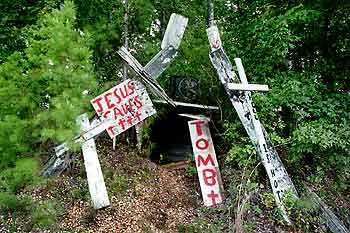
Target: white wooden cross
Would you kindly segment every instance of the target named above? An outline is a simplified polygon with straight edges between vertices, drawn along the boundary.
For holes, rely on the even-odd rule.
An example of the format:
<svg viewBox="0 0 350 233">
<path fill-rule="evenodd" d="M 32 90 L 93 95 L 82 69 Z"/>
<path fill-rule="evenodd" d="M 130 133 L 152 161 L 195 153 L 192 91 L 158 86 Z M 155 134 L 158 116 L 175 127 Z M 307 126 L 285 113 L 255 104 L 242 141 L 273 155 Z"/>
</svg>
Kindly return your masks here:
<svg viewBox="0 0 350 233">
<path fill-rule="evenodd" d="M 177 14 L 172 14 L 171 16 L 161 44 L 161 51 L 152 58 L 144 68 L 129 52 L 125 47 L 121 47 L 118 51 L 118 53 L 121 57 L 141 78 L 151 89 L 155 94 L 163 99 L 168 103 L 176 107 L 176 105 L 167 95 L 160 85 L 155 81 L 160 74 L 166 69 L 175 58 L 177 54 L 177 50 L 180 45 L 183 36 L 187 25 L 188 20 L 187 18 Z"/>
<path fill-rule="evenodd" d="M 167 102 L 175 106 L 175 104 L 166 94 L 159 84 L 155 80 L 169 65 L 176 55 L 176 50 L 179 46 L 187 25 L 188 19 L 180 15 L 172 14 L 165 33 L 161 46 L 162 49 L 144 68 L 123 46 L 118 52 L 127 63 L 139 74 L 142 79 L 151 89 L 155 94 L 162 98 Z M 84 162 L 87 174 L 89 189 L 94 209 L 102 208 L 110 205 L 102 173 L 95 146 L 94 139 L 114 123 L 112 119 L 102 117 L 93 119 L 90 125 L 90 123 L 86 113 L 77 118 L 77 122 L 81 127 L 81 133 L 74 140 L 75 143 L 82 143 Z M 65 152 L 69 151 L 68 143 L 63 143 L 55 148 L 56 158 L 54 165 L 58 167 L 64 162 L 63 156 Z"/>
<path fill-rule="evenodd" d="M 289 190 L 297 196 L 297 192 L 289 176 L 269 138 L 265 130 L 257 117 L 256 110 L 253 106 L 251 98 L 250 91 L 267 91 L 268 89 L 267 85 L 248 84 L 244 69 L 240 59 L 236 57 L 235 62 L 240 77 L 238 78 L 229 59 L 223 49 L 218 29 L 216 26 L 212 26 L 207 29 L 208 38 L 211 48 L 210 59 L 217 72 L 221 82 L 230 98 L 231 102 L 235 109 L 258 153 L 267 172 L 275 199 L 277 204 L 283 209 L 282 203 L 284 194 Z M 285 220 L 290 224 L 290 220 L 284 210 Z"/>
</svg>

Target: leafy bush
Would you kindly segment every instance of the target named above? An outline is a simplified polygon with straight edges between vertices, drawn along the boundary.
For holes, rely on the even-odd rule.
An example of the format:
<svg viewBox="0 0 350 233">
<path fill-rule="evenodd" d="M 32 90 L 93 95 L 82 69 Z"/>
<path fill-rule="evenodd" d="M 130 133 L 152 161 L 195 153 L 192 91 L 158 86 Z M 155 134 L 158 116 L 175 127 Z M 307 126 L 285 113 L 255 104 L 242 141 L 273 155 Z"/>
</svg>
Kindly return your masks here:
<svg viewBox="0 0 350 233">
<path fill-rule="evenodd" d="M 15 195 L 7 192 L 0 192 L 0 212 L 5 215 L 15 213 L 25 214 L 29 212 L 32 202 L 32 200 L 28 197 L 19 198 Z"/>
<path fill-rule="evenodd" d="M 118 193 L 126 191 L 126 190 L 128 186 L 128 180 L 127 176 L 123 175 L 115 175 L 111 184 L 111 189 L 113 193 Z"/>
<path fill-rule="evenodd" d="M 316 204 L 311 200 L 307 198 L 302 198 L 298 199 L 289 191 L 285 196 L 283 201 L 286 211 L 294 224 L 296 229 L 302 232 L 316 232 L 320 228 L 323 223 L 321 216 L 320 211 Z"/>
<path fill-rule="evenodd" d="M 23 158 L 15 162 L 16 164 L 14 168 L 10 168 L 0 172 L 0 188 L 4 191 L 12 193 L 17 193 L 27 186 L 37 184 L 41 179 L 37 175 L 39 168 L 39 164 L 36 159 L 28 158 Z"/>
<path fill-rule="evenodd" d="M 33 223 L 38 225 L 38 226 L 42 228 L 46 228 L 56 223 L 58 217 L 62 215 L 64 213 L 64 209 L 57 202 L 51 201 L 47 201 L 40 203 L 32 207 L 31 219 Z"/>
<path fill-rule="evenodd" d="M 14 164 L 18 154 L 29 151 L 40 152 L 40 147 L 37 143 L 49 140 L 63 141 L 72 139 L 75 135 L 77 129 L 75 123 L 76 116 L 86 111 L 89 106 L 89 98 L 81 93 L 85 90 L 94 91 L 96 84 L 92 73 L 91 54 L 87 46 L 88 37 L 74 28 L 76 15 L 74 5 L 71 1 L 66 1 L 61 10 L 55 10 L 40 17 L 36 25 L 25 28 L 26 37 L 25 41 L 28 46 L 21 53 L 16 52 L 7 58 L 6 62 L 0 65 L 0 107 L 1 111 L 0 122 L 0 167 L 4 168 Z"/>
</svg>

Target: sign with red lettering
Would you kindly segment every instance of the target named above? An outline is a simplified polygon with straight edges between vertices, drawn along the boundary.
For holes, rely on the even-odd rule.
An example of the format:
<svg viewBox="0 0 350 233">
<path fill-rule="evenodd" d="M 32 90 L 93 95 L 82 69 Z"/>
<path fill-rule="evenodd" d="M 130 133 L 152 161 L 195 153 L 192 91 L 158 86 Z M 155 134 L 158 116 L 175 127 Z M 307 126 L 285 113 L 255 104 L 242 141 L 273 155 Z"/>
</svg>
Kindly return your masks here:
<svg viewBox="0 0 350 233">
<path fill-rule="evenodd" d="M 201 190 L 205 207 L 206 206 L 213 206 L 222 203 L 222 193 L 223 189 L 220 172 L 211 136 L 208 121 L 202 118 L 201 120 L 188 121 L 193 149 Z"/>
<path fill-rule="evenodd" d="M 110 123 L 106 129 L 110 137 L 112 138 L 121 133 L 152 115 L 156 112 L 146 90 L 142 84 L 142 83 L 128 79 L 100 95 L 90 101 L 98 115 L 106 119 Z"/>
</svg>

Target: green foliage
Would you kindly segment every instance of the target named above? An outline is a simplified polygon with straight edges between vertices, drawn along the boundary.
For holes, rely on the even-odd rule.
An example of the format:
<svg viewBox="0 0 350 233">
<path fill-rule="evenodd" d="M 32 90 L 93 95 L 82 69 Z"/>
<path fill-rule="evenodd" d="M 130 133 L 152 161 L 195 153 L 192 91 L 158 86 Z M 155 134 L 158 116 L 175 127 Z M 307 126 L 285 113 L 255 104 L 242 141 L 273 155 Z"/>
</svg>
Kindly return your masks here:
<svg viewBox="0 0 350 233">
<path fill-rule="evenodd" d="M 285 207 L 286 211 L 298 230 L 302 232 L 317 232 L 317 231 L 323 223 L 320 212 L 316 204 L 311 200 L 306 198 L 296 199 L 292 192 L 288 192 L 284 197 L 283 204 Z"/>
<path fill-rule="evenodd" d="M 194 178 L 197 177 L 197 171 L 196 166 L 192 163 L 188 163 L 186 167 L 186 176 L 190 178 Z"/>
<path fill-rule="evenodd" d="M 15 168 L 10 168 L 0 172 L 0 185 L 1 191 L 13 193 L 17 193 L 21 191 L 24 187 L 37 184 L 40 180 L 40 177 L 37 176 L 37 174 L 39 167 L 38 161 L 35 159 L 24 158 L 17 161 Z"/>
<path fill-rule="evenodd" d="M 113 180 L 111 184 L 111 191 L 116 194 L 116 193 L 125 192 L 128 186 L 128 180 L 127 176 L 123 175 L 115 175 L 114 177 L 113 175 Z"/>
<path fill-rule="evenodd" d="M 349 30 L 345 30 L 349 24 L 348 10 L 350 6 L 343 1 L 332 2 L 325 0 L 319 0 L 311 2 L 290 1 L 286 2 L 278 2 L 267 0 L 261 1 L 242 1 L 238 4 L 229 4 L 225 1 L 216 1 L 216 18 L 220 19 L 219 24 L 223 37 L 224 47 L 231 59 L 238 57 L 242 58 L 249 81 L 267 84 L 273 89 L 267 93 L 253 95 L 253 99 L 256 104 L 259 116 L 272 139 L 280 145 L 279 150 L 286 154 L 285 162 L 295 174 L 301 172 L 308 174 L 326 173 L 336 170 L 337 178 L 343 183 L 347 180 L 350 173 L 348 168 L 349 126 L 349 85 L 346 74 L 349 70 L 346 60 L 349 52 Z M 233 151 L 239 151 L 237 144 L 243 132 L 237 127 L 228 127 L 227 135 L 234 135 L 235 143 Z M 301 165 L 306 166 L 305 169 L 300 169 Z"/>
<path fill-rule="evenodd" d="M 77 200 L 85 200 L 85 201 L 89 200 L 90 196 L 89 192 L 88 187 L 76 187 L 70 190 L 70 194 L 72 198 L 72 199 Z"/>
<path fill-rule="evenodd" d="M 261 197 L 261 201 L 263 205 L 267 208 L 272 209 L 275 207 L 275 200 L 274 196 L 272 192 L 264 192 Z"/>
<path fill-rule="evenodd" d="M 21 34 L 21 29 L 27 25 L 31 25 L 37 21 L 40 11 L 44 9 L 48 9 L 52 8 L 60 2 L 62 1 L 56 0 L 39 0 L 35 1 L 15 0 L 2 0 L 0 3 L 0 16 L 1 20 L 0 25 L 0 44 L 2 45 L 0 48 L 0 64 L 6 60 L 6 58 L 14 52 L 19 50 L 22 51 L 26 46 L 25 35 Z"/>
<path fill-rule="evenodd" d="M 75 118 L 89 107 L 88 97 L 81 93 L 85 90 L 93 91 L 96 86 L 93 78 L 92 65 L 90 61 L 91 53 L 87 46 L 88 37 L 84 35 L 74 28 L 76 15 L 74 6 L 72 2 L 66 1 L 61 10 L 55 10 L 41 16 L 36 25 L 26 28 L 28 46 L 22 53 L 16 52 L 9 56 L 6 62 L 0 65 L 0 106 L 1 110 L 0 127 L 1 137 L 0 141 L 1 149 L 0 159 L 2 167 L 13 165 L 17 155 L 22 152 L 30 150 L 35 151 L 37 142 L 44 142 L 50 140 L 62 141 L 72 139 L 76 134 Z"/>
<path fill-rule="evenodd" d="M 27 213 L 29 212 L 32 201 L 29 197 L 19 198 L 15 195 L 11 193 L 7 192 L 0 192 L 0 210 L 1 214 L 6 215 L 13 213 Z"/>
<path fill-rule="evenodd" d="M 58 217 L 62 215 L 64 211 L 63 207 L 57 203 L 53 201 L 46 201 L 36 205 L 32 210 L 31 217 L 32 222 L 42 228 L 46 228 L 56 223 Z"/>
</svg>

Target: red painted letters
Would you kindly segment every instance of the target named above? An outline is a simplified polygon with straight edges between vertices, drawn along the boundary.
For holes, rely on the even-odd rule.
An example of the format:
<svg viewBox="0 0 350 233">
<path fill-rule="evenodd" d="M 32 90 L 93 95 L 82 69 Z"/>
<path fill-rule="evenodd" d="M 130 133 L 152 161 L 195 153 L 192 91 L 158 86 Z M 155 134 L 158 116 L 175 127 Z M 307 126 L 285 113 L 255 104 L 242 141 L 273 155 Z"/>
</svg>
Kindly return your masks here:
<svg viewBox="0 0 350 233">
<path fill-rule="evenodd" d="M 221 190 L 221 181 L 218 166 L 216 159 L 214 148 L 212 144 L 212 140 L 210 135 L 208 123 L 206 120 L 197 120 L 189 122 L 190 131 L 193 147 L 193 151 L 195 155 L 195 159 L 199 178 L 202 192 L 203 199 L 206 206 L 211 206 L 222 203 Z"/>
</svg>

